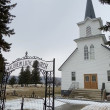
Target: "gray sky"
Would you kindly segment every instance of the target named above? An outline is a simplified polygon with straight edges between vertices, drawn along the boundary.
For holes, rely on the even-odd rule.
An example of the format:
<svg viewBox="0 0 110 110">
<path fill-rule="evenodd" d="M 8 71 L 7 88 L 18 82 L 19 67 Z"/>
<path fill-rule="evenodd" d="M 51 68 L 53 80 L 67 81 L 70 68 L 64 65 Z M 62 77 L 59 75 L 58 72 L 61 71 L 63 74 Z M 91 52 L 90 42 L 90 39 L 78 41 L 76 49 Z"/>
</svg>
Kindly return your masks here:
<svg viewBox="0 0 110 110">
<path fill-rule="evenodd" d="M 60 77 L 62 73 L 58 71 L 58 69 L 61 65 L 73 51 L 76 47 L 76 43 L 72 40 L 79 38 L 79 32 L 78 27 L 76 23 L 77 23 L 84 20 L 86 5 L 87 0 L 14 0 L 14 3 L 17 3 L 17 5 L 12 11 L 13 14 L 17 16 L 16 17 L 10 26 L 15 29 L 16 34 L 6 39 L 8 42 L 12 43 L 11 50 L 10 52 L 4 53 L 4 56 L 10 63 L 16 59 L 24 56 L 26 51 L 28 51 L 29 55 L 32 56 L 37 56 L 44 59 L 45 60 L 53 60 L 53 58 L 56 58 L 56 76 Z M 92 0 L 96 16 L 97 17 L 101 17 L 103 21 L 104 24 L 108 21 L 110 20 L 110 15 L 108 10 L 110 10 L 110 6 L 108 5 L 103 5 L 98 1 L 100 0 Z M 18 74 L 16 71 L 12 73 L 14 74 Z M 109 33 L 105 35 L 108 37 Z"/>
</svg>

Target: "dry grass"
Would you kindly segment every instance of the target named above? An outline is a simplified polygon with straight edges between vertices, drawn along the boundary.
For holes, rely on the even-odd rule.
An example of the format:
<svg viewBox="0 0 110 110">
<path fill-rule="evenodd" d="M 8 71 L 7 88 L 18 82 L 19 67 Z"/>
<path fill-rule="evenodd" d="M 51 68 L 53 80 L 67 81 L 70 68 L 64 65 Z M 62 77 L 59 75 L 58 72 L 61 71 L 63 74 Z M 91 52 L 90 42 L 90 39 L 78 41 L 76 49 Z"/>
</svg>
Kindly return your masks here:
<svg viewBox="0 0 110 110">
<path fill-rule="evenodd" d="M 6 98 L 9 100 L 21 97 L 23 96 L 24 97 L 31 97 L 34 90 L 34 92 L 36 97 L 40 98 L 44 98 L 45 94 L 45 87 L 44 86 L 40 87 L 42 86 L 35 87 L 33 86 L 29 87 L 25 87 L 15 86 L 12 88 L 12 87 L 8 85 L 7 87 Z M 55 87 L 55 93 L 56 95 L 60 95 L 61 92 L 61 88 L 59 87 Z M 15 94 L 17 95 L 13 95 L 14 91 L 16 91 Z"/>
</svg>

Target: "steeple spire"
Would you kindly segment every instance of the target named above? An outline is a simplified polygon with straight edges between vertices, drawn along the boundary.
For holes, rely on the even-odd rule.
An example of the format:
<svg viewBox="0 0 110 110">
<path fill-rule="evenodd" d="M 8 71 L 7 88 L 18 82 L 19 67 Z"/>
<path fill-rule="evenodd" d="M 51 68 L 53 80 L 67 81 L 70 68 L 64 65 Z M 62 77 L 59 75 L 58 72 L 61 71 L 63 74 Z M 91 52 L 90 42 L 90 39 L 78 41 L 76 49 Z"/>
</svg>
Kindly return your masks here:
<svg viewBox="0 0 110 110">
<path fill-rule="evenodd" d="M 95 14 L 92 2 L 91 0 L 87 0 L 86 8 L 85 19 L 88 17 L 91 18 L 96 18 L 95 15 Z"/>
</svg>

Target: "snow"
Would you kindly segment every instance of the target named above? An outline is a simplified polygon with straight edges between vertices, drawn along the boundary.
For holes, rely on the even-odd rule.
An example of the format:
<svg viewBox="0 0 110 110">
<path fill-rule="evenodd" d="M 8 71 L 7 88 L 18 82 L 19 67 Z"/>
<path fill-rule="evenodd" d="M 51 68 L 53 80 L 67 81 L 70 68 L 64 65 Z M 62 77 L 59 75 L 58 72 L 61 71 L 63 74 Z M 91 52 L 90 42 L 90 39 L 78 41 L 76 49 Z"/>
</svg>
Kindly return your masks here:
<svg viewBox="0 0 110 110">
<path fill-rule="evenodd" d="M 110 110 L 110 104 L 99 104 L 97 105 L 89 105 L 85 107 L 82 109 L 80 110 Z"/>
<path fill-rule="evenodd" d="M 57 101 L 60 101 L 65 103 L 76 104 L 82 104 L 86 105 L 91 104 L 98 104 L 100 102 L 88 101 L 80 100 L 76 100 L 64 99 L 57 99 Z"/>
<path fill-rule="evenodd" d="M 24 107 L 22 108 L 31 110 L 33 109 L 36 110 L 43 110 L 43 106 L 44 100 L 42 99 L 37 99 L 29 98 L 25 98 L 24 101 Z M 6 104 L 5 110 L 20 110 L 21 106 L 21 103 L 22 99 L 15 99 L 13 100 L 7 100 L 5 104 Z M 60 106 L 66 103 L 63 102 L 60 102 L 55 100 L 55 107 Z"/>
<path fill-rule="evenodd" d="M 57 100 L 65 103 L 75 104 L 79 105 L 81 104 L 88 105 L 80 110 L 110 110 L 110 103 L 106 102 L 98 102 L 90 101 L 76 100 L 63 99 L 59 99 Z"/>
<path fill-rule="evenodd" d="M 63 99 L 56 99 L 55 102 L 55 107 L 56 107 L 69 103 L 69 104 L 80 105 L 88 105 L 81 109 L 82 110 L 110 110 L 110 103 L 106 102 L 102 102 L 104 103 L 100 102 L 89 101 L 77 100 Z M 25 98 L 24 101 L 24 107 L 22 108 L 31 110 L 33 109 L 36 110 L 43 110 L 43 106 L 44 100 L 42 99 Z M 15 99 L 13 100 L 7 100 L 6 102 L 6 106 L 5 110 L 20 110 L 21 106 L 21 100 L 23 99 Z"/>
</svg>

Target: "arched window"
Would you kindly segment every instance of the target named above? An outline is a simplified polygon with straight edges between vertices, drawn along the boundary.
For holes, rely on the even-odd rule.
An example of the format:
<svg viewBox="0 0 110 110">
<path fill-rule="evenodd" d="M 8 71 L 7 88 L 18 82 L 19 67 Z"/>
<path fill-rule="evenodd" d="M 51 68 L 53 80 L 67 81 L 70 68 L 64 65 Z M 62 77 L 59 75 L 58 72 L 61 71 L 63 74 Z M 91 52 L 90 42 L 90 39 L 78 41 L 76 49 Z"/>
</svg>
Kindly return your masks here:
<svg viewBox="0 0 110 110">
<path fill-rule="evenodd" d="M 84 47 L 84 58 L 85 60 L 89 59 L 88 46 L 86 44 Z"/>
<path fill-rule="evenodd" d="M 90 59 L 95 59 L 95 57 L 94 46 L 95 45 L 91 44 L 90 49 Z"/>
<path fill-rule="evenodd" d="M 91 27 L 89 25 L 86 29 L 86 36 L 90 36 L 91 34 Z"/>
</svg>

